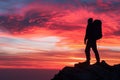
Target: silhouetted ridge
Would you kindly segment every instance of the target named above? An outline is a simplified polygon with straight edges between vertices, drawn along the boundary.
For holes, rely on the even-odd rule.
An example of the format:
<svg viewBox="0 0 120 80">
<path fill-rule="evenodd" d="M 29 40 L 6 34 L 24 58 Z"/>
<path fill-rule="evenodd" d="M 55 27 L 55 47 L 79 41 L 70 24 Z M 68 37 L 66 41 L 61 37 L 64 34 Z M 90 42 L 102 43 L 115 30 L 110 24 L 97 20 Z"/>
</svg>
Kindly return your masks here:
<svg viewBox="0 0 120 80">
<path fill-rule="evenodd" d="M 53 79 L 50 80 L 120 80 L 120 64 L 112 66 L 108 65 L 105 61 L 100 62 L 102 63 L 96 64 L 98 63 L 91 65 L 85 65 L 81 63 L 75 64 L 74 67 L 65 67 L 60 71 L 59 72 L 59 73 L 55 75 Z"/>
</svg>

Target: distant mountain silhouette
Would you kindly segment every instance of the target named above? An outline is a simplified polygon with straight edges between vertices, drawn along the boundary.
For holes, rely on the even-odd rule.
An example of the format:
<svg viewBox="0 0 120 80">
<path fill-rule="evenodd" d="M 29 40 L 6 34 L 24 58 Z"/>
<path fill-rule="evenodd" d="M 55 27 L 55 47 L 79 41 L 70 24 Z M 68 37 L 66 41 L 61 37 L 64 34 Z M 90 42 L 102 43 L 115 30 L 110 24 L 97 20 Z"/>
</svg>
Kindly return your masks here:
<svg viewBox="0 0 120 80">
<path fill-rule="evenodd" d="M 5 69 L 0 68 L 0 80 L 50 80 L 54 75 L 54 74 L 58 72 L 58 70 L 46 69 L 31 69 L 25 68 L 27 69 L 23 68 L 25 69 L 17 68 L 11 68 L 13 69 L 9 68 L 3 68 Z"/>
<path fill-rule="evenodd" d="M 74 67 L 65 67 L 60 71 L 59 72 L 59 73 L 55 75 L 53 79 L 50 80 L 120 80 L 120 64 L 112 66 L 108 65 L 105 61 L 103 61 L 99 64 L 87 65 L 85 65 L 81 63 L 75 64 Z"/>
</svg>

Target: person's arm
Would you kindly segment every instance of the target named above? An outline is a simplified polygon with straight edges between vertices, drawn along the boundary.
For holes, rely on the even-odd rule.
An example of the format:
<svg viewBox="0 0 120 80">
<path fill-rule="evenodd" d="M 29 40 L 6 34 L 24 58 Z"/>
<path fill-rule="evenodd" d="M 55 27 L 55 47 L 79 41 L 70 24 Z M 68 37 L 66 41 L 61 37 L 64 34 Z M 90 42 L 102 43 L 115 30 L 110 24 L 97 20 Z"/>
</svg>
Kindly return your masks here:
<svg viewBox="0 0 120 80">
<path fill-rule="evenodd" d="M 87 25 L 86 32 L 84 39 L 84 43 L 85 45 L 88 38 L 87 35 L 88 37 L 87 31 L 88 33 L 88 27 Z"/>
</svg>

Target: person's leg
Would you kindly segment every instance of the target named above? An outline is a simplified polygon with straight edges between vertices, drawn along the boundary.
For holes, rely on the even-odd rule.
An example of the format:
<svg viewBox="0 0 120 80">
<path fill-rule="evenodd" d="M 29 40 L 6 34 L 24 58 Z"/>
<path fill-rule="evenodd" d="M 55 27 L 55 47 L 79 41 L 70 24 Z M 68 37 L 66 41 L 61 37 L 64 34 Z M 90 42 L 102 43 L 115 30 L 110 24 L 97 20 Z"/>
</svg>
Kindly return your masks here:
<svg viewBox="0 0 120 80">
<path fill-rule="evenodd" d="M 90 65 L 90 41 L 88 39 L 85 50 L 86 58 L 86 63 L 87 61 Z"/>
<path fill-rule="evenodd" d="M 97 48 L 96 40 L 92 42 L 92 50 L 94 51 L 97 62 L 98 63 L 100 63 L 100 59 L 99 54 Z"/>
</svg>

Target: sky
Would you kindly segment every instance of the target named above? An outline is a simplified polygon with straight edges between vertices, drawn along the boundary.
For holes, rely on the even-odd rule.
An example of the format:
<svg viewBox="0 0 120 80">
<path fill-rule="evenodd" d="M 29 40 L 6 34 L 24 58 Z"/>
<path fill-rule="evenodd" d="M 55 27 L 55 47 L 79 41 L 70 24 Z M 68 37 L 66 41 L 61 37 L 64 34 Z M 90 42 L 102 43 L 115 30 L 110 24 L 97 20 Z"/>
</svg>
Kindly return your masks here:
<svg viewBox="0 0 120 80">
<path fill-rule="evenodd" d="M 103 37 L 102 39 L 97 41 L 99 53 L 101 58 L 101 60 L 105 60 L 108 64 L 112 65 L 120 63 L 120 13 L 119 15 L 120 11 L 119 9 L 120 5 L 120 0 L 0 0 L 0 68 L 23 68 L 56 69 L 60 69 L 67 65 L 72 66 L 76 63 L 85 61 L 85 53 L 84 51 L 85 47 L 84 42 L 85 30 L 86 32 L 87 19 L 92 17 L 94 20 L 98 19 L 102 20 L 102 27 Z M 92 65 L 95 61 L 94 53 L 91 51 L 91 63 Z"/>
</svg>

